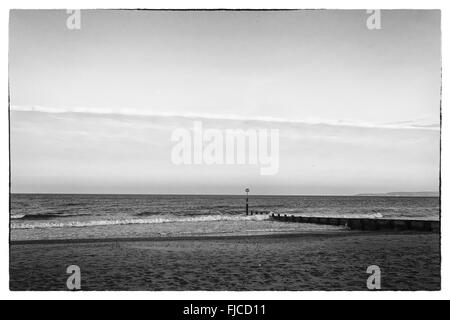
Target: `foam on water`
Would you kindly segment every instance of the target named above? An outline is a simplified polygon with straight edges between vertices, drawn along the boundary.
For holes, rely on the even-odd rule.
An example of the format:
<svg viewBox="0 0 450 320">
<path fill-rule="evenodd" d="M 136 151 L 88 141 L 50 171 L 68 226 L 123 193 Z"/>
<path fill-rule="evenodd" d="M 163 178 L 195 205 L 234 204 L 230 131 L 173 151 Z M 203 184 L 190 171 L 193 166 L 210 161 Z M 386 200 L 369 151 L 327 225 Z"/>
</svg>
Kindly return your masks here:
<svg viewBox="0 0 450 320">
<path fill-rule="evenodd" d="M 31 224 L 24 223 L 20 224 L 15 224 L 10 227 L 13 229 L 33 229 L 56 228 L 77 228 L 97 226 L 125 225 L 142 224 L 156 224 L 176 222 L 196 222 L 219 221 L 260 221 L 269 219 L 268 215 L 238 216 L 232 216 L 230 215 L 226 216 L 217 215 L 213 216 L 185 217 L 160 218 L 142 219 L 129 219 L 107 220 L 78 221 L 58 222 L 50 222 Z"/>
</svg>

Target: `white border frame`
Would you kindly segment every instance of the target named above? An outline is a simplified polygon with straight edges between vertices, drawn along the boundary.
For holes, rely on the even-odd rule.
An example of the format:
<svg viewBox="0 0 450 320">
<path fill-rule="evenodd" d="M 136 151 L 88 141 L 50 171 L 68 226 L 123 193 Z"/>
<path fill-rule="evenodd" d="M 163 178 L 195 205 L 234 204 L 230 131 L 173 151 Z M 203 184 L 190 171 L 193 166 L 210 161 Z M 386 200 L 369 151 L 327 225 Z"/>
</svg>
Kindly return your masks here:
<svg viewBox="0 0 450 320">
<path fill-rule="evenodd" d="M 442 291 L 438 292 L 321 292 L 317 291 L 297 292 L 153 292 L 9 292 L 9 199 L 8 116 L 7 112 L 8 86 L 8 33 L 9 9 L 57 9 L 80 8 L 86 9 L 105 8 L 143 8 L 160 9 L 223 8 L 234 9 L 238 8 L 269 9 L 315 9 L 319 8 L 336 9 L 369 9 L 373 8 L 390 9 L 441 9 L 442 29 L 443 85 L 442 97 L 448 97 L 450 80 L 447 65 L 447 58 L 449 58 L 449 31 L 450 7 L 448 1 L 440 1 L 430 0 L 421 2 L 414 0 L 403 1 L 383 0 L 371 1 L 341 0 L 321 0 L 291 1 L 287 0 L 267 1 L 236 0 L 220 1 L 193 0 L 189 1 L 176 0 L 168 1 L 129 0 L 125 1 L 111 0 L 60 0 L 22 1 L 2 0 L 1 5 L 1 63 L 3 74 L 0 81 L 1 97 L 4 106 L 0 114 L 0 148 L 1 152 L 0 165 L 0 288 L 0 299 L 127 299 L 174 299 L 199 300 L 264 299 L 283 300 L 316 299 L 445 299 L 450 292 L 450 279 L 448 275 L 450 268 L 448 251 L 450 231 L 448 221 L 445 217 L 449 207 L 449 199 L 446 193 L 450 180 L 445 166 L 450 160 L 447 144 L 450 140 L 449 133 L 444 125 L 446 122 L 444 105 L 442 106 L 444 117 L 442 132 L 442 165 L 441 169 L 442 189 L 442 266 Z"/>
</svg>

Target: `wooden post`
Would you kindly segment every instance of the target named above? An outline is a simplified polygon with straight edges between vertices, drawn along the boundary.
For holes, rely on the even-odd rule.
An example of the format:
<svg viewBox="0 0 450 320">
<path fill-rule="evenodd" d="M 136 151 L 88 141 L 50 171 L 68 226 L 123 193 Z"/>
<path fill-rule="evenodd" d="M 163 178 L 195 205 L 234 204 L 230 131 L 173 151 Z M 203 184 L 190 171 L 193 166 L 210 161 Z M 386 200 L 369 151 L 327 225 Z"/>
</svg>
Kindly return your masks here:
<svg viewBox="0 0 450 320">
<path fill-rule="evenodd" d="M 250 191 L 249 187 L 248 189 L 247 187 L 245 190 L 247 196 L 246 197 L 246 212 L 247 216 L 249 212 L 249 202 L 248 195 Z"/>
</svg>

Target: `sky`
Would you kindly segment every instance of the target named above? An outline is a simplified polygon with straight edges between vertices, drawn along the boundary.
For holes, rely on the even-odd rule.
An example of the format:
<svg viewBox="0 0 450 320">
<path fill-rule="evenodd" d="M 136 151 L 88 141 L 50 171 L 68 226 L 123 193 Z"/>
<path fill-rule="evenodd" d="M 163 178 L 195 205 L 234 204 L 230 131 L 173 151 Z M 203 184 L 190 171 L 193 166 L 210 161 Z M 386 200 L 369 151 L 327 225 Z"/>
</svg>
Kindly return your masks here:
<svg viewBox="0 0 450 320">
<path fill-rule="evenodd" d="M 440 86 L 441 82 L 440 12 L 436 10 L 401 10 L 381 12 L 381 30 L 369 30 L 365 24 L 369 14 L 364 10 L 245 11 L 157 11 L 85 10 L 81 11 L 81 30 L 71 30 L 66 27 L 67 13 L 62 10 L 12 10 L 10 16 L 9 82 L 10 86 L 11 176 L 12 192 L 101 193 L 141 193 L 240 194 L 247 185 L 257 194 L 349 194 L 373 192 L 416 191 L 437 191 L 439 187 Z M 169 140 L 175 128 L 191 128 L 194 120 L 201 120 L 206 128 L 267 128 L 280 130 L 280 165 L 278 175 L 262 176 L 255 165 L 175 165 L 170 158 L 173 143 Z"/>
</svg>

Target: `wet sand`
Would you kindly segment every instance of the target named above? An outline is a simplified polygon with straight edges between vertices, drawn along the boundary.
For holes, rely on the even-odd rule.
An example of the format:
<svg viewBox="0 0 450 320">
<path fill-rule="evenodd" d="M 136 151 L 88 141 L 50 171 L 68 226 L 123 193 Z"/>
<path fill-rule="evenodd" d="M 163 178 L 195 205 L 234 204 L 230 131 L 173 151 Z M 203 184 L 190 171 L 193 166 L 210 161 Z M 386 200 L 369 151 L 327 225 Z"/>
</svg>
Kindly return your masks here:
<svg viewBox="0 0 450 320">
<path fill-rule="evenodd" d="M 264 236 L 209 237 L 155 239 L 109 239 L 95 240 L 27 242 L 12 243 L 10 253 L 10 290 L 66 290 L 66 268 L 70 265 L 78 265 L 81 269 L 81 280 L 82 290 L 166 290 L 170 291 L 189 290 L 280 290 L 284 291 L 315 290 L 367 290 L 366 282 L 368 277 L 366 270 L 369 265 L 378 265 L 382 272 L 382 290 L 440 290 L 440 241 L 439 234 L 402 232 L 389 233 L 341 232 L 339 233 L 291 234 Z"/>
</svg>

